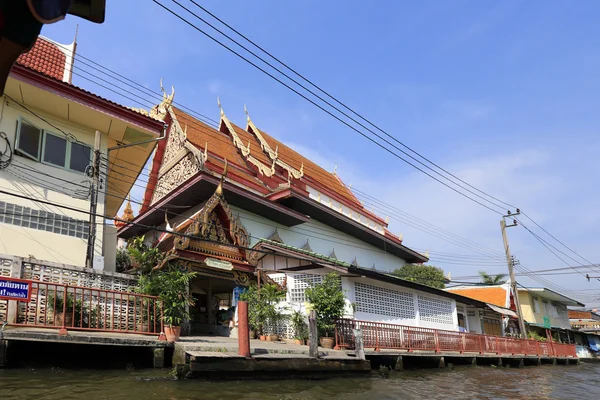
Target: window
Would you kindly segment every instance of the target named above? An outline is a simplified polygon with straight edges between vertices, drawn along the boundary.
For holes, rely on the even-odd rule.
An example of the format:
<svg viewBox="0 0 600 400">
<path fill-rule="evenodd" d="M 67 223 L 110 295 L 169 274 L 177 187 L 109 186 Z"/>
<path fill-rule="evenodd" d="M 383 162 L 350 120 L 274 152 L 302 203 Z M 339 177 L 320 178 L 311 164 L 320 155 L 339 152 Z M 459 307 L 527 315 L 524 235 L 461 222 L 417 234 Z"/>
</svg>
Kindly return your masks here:
<svg viewBox="0 0 600 400">
<path fill-rule="evenodd" d="M 36 210 L 11 203 L 0 201 L 0 223 L 4 223 L 23 227 L 45 231 L 78 238 L 87 239 L 89 228 L 89 221 L 78 220 L 62 215 L 49 212 Z"/>
<path fill-rule="evenodd" d="M 293 284 L 290 290 L 290 301 L 294 303 L 302 303 L 306 302 L 305 289 L 309 287 L 313 287 L 314 285 L 322 283 L 322 276 L 314 274 L 298 274 L 293 276 Z"/>
<path fill-rule="evenodd" d="M 41 147 L 42 130 L 29 123 L 28 121 L 21 119 L 18 125 L 18 131 L 16 149 L 18 153 L 33 159 L 39 161 L 39 155 Z"/>
<path fill-rule="evenodd" d="M 415 319 L 416 315 L 415 309 L 414 298 L 413 294 L 395 290 L 357 282 L 355 282 L 356 311 L 372 314 L 392 317 L 402 319 Z"/>
<path fill-rule="evenodd" d="M 91 148 L 83 143 L 68 141 L 64 136 L 55 134 L 38 128 L 24 119 L 21 119 L 18 124 L 17 131 L 17 138 L 15 146 L 17 154 L 48 164 L 73 171 L 84 173 L 91 161 Z"/>
<path fill-rule="evenodd" d="M 64 137 L 60 137 L 49 133 L 45 133 L 44 137 L 43 162 L 49 163 L 53 165 L 58 166 L 65 168 L 66 166 L 67 141 Z"/>
<path fill-rule="evenodd" d="M 533 307 L 533 312 L 537 314 L 541 313 L 540 312 L 540 308 L 539 301 L 537 297 L 533 297 L 532 299 Z"/>
<path fill-rule="evenodd" d="M 78 143 L 71 143 L 71 147 L 69 164 L 69 168 L 72 170 L 84 173 L 86 169 L 90 163 L 91 157 L 91 148 L 82 144 Z"/>
<path fill-rule="evenodd" d="M 452 303 L 449 301 L 433 298 L 426 296 L 418 295 L 417 298 L 418 302 L 419 316 L 419 320 L 435 323 L 453 325 L 453 316 Z"/>
</svg>

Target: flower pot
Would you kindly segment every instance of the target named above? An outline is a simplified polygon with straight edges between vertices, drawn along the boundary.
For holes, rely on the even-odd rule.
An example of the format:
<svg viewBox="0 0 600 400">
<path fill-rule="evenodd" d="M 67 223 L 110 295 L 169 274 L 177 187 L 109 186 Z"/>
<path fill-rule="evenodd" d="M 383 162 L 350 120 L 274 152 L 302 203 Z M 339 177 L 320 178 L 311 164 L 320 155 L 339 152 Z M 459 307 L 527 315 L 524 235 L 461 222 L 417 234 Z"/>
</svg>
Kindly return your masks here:
<svg viewBox="0 0 600 400">
<path fill-rule="evenodd" d="M 166 337 L 168 342 L 174 342 L 178 340 L 180 336 L 181 332 L 181 327 L 179 326 L 165 326 L 164 329 Z"/>
<path fill-rule="evenodd" d="M 264 335 L 260 335 L 259 339 L 262 341 L 266 341 L 266 336 Z"/>
<path fill-rule="evenodd" d="M 64 316 L 64 326 L 67 327 L 72 327 L 73 325 L 73 317 L 72 313 L 68 312 Z M 59 326 L 62 327 L 63 325 L 63 314 L 61 311 L 60 313 L 56 313 L 55 318 L 55 326 Z"/>
<path fill-rule="evenodd" d="M 267 341 L 279 341 L 279 335 L 277 334 L 272 334 L 267 336 Z"/>
<path fill-rule="evenodd" d="M 294 339 L 294 344 L 298 345 L 302 345 L 304 344 L 304 340 L 300 339 Z"/>
<path fill-rule="evenodd" d="M 321 337 L 320 339 L 320 343 L 321 347 L 328 349 L 333 349 L 334 345 L 334 338 L 330 337 Z"/>
<path fill-rule="evenodd" d="M 256 332 L 254 330 L 250 330 L 249 333 L 249 338 L 251 339 L 255 339 L 256 337 Z"/>
</svg>

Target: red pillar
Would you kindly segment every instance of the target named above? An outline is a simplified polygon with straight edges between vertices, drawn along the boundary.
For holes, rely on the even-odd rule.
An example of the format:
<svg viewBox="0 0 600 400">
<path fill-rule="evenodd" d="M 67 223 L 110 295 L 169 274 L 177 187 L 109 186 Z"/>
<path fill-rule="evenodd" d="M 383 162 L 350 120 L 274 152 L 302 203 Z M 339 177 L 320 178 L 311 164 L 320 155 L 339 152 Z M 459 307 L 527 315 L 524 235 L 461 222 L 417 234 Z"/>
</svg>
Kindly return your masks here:
<svg viewBox="0 0 600 400">
<path fill-rule="evenodd" d="M 248 303 L 244 301 L 238 301 L 237 305 L 238 319 L 238 355 L 246 357 L 250 357 L 249 329 L 248 316 Z"/>
</svg>

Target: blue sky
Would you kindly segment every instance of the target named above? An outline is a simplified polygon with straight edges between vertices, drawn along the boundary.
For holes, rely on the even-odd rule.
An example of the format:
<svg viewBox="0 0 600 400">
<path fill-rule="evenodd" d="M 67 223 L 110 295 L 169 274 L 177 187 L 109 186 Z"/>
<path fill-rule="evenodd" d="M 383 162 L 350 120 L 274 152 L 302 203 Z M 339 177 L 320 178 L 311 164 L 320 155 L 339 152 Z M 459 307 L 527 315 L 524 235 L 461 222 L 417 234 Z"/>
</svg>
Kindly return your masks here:
<svg viewBox="0 0 600 400">
<path fill-rule="evenodd" d="M 523 209 L 556 236 L 592 262 L 600 262 L 598 191 L 599 109 L 600 28 L 595 17 L 600 11 L 598 2 L 440 1 L 409 2 L 387 1 L 372 3 L 351 0 L 341 3 L 333 1 L 202 1 L 203 5 L 306 76 L 416 150 L 476 186 Z M 176 85 L 176 101 L 218 120 L 217 94 L 229 118 L 243 126 L 245 103 L 256 125 L 292 146 L 331 171 L 337 163 L 340 177 L 358 189 L 440 227 L 503 252 L 497 215 L 463 198 L 401 162 L 193 30 L 150 1 L 108 2 L 107 22 L 99 26 L 71 17 L 60 23 L 44 27 L 43 34 L 61 43 L 70 43 L 79 24 L 78 53 L 158 91 L 161 76 L 166 86 Z M 513 253 L 531 270 L 565 267 L 522 228 L 512 228 L 509 233 Z M 406 245 L 436 252 L 474 256 L 478 255 L 392 220 L 391 230 L 403 234 Z M 495 273 L 507 269 L 496 261 L 483 267 L 436 262 L 453 276 L 473 275 L 481 268 Z M 600 282 L 587 283 L 580 275 L 546 276 L 553 282 L 570 289 L 596 289 L 600 298 Z M 140 106 L 75 76 L 74 83 L 126 105 Z M 522 284 L 541 286 L 525 278 Z M 173 1 L 162 2 L 175 9 Z M 141 199 L 140 189 L 132 195 Z"/>
</svg>

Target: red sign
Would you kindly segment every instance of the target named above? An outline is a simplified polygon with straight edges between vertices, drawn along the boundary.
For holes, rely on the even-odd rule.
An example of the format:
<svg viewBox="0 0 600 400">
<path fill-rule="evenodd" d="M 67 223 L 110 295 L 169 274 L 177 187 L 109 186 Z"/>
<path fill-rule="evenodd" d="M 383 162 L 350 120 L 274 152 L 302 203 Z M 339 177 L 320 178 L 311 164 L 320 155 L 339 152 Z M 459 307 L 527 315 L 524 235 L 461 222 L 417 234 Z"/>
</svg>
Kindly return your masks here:
<svg viewBox="0 0 600 400">
<path fill-rule="evenodd" d="M 32 287 L 32 283 L 31 281 L 5 277 L 0 277 L 0 299 L 9 300 L 13 300 L 25 302 L 29 302 L 31 298 Z"/>
</svg>

